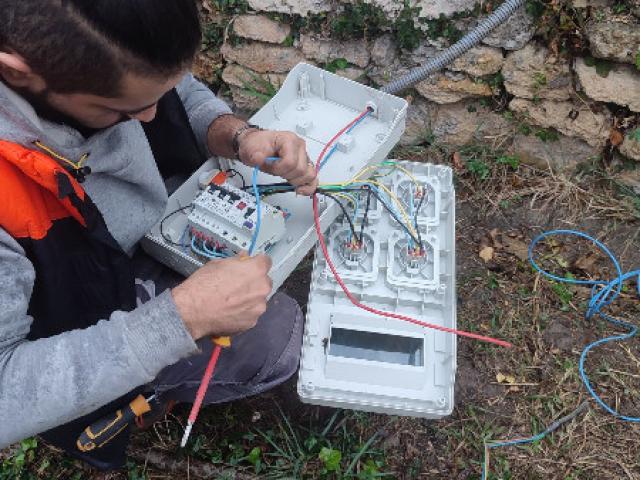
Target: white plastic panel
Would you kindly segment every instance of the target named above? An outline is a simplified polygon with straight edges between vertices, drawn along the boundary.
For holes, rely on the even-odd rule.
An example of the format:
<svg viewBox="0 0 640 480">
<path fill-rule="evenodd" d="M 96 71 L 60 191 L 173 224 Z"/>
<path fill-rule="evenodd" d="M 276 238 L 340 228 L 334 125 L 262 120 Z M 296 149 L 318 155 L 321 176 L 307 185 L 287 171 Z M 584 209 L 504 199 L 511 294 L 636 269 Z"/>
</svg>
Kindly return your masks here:
<svg viewBox="0 0 640 480">
<path fill-rule="evenodd" d="M 368 106 L 373 106 L 375 111 L 355 128 L 346 138 L 342 138 L 337 149 L 320 174 L 320 181 L 326 183 L 346 181 L 367 164 L 384 160 L 404 132 L 407 106 L 406 101 L 306 64 L 299 64 L 290 73 L 279 92 L 249 121 L 269 129 L 295 131 L 306 141 L 309 156 L 314 161 L 329 140 Z M 285 280 L 316 242 L 311 199 L 288 193 L 269 196 L 267 202 L 290 213 L 286 223 L 286 233 L 283 239 L 272 247 L 269 253 L 273 261 L 271 273 L 275 291 Z M 143 239 L 143 246 L 147 252 L 172 268 L 186 275 L 190 274 L 203 263 L 186 249 L 173 246 L 162 238 L 159 224 Z M 198 175 L 219 165 L 224 169 L 232 167 L 240 172 L 249 184 L 252 170 L 239 163 L 224 159 L 209 161 L 172 195 L 167 206 L 167 214 L 191 204 L 198 191 Z M 339 213 L 337 206 L 322 201 L 321 224 L 325 230 Z M 163 231 L 182 232 L 186 225 L 186 216 L 179 214 L 165 220 Z M 278 182 L 282 179 L 260 173 L 258 183 Z"/>
<path fill-rule="evenodd" d="M 322 252 L 317 248 L 308 303 L 298 388 L 301 399 L 309 403 L 383 413 L 433 418 L 439 418 L 450 414 L 453 408 L 456 364 L 456 339 L 454 335 L 371 314 L 352 305 L 334 279 L 326 264 Z M 349 289 L 360 302 L 378 309 L 407 315 L 422 321 L 456 329 L 455 260 L 455 200 L 451 168 L 419 163 L 399 162 L 400 166 L 412 173 L 420 184 L 428 186 L 429 192 L 422 207 L 424 222 L 418 221 L 427 252 L 425 263 L 409 264 L 398 258 L 397 251 L 408 242 L 397 222 L 385 211 L 365 229 L 374 245 L 364 252 L 369 257 L 348 265 L 339 255 L 338 232 L 350 230 L 341 217 L 327 233 L 328 247 L 335 265 Z M 399 172 L 378 179 L 395 193 L 406 180 L 407 174 Z M 334 344 L 336 331 L 338 347 Z"/>
</svg>

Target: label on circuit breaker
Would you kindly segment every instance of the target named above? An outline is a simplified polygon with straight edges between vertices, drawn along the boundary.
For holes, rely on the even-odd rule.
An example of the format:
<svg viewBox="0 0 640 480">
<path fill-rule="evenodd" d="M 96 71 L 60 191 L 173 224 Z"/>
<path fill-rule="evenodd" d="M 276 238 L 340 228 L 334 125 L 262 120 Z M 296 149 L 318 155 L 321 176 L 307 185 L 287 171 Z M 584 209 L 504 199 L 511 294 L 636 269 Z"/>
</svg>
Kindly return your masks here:
<svg viewBox="0 0 640 480">
<path fill-rule="evenodd" d="M 242 250 L 248 250 L 258 222 L 256 201 L 254 196 L 228 183 L 218 185 L 211 183 L 194 199 L 193 209 L 188 218 L 190 228 L 192 234 L 216 245 L 230 254 L 235 254 Z M 265 252 L 282 238 L 285 232 L 285 213 L 262 200 L 261 205 L 262 216 L 259 233 L 256 244 L 255 252 Z"/>
</svg>

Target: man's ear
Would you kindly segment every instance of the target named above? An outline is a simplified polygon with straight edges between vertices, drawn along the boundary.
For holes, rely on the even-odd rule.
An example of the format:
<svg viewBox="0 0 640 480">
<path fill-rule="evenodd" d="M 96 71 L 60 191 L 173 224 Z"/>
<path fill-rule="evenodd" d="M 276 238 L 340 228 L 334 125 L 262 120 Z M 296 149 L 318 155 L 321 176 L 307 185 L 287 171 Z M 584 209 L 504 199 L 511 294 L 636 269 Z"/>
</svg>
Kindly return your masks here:
<svg viewBox="0 0 640 480">
<path fill-rule="evenodd" d="M 34 72 L 23 57 L 15 52 L 7 51 L 0 51 L 0 76 L 10 85 L 16 87 L 25 87 L 36 92 L 42 90 L 47 86 L 42 78 Z"/>
</svg>

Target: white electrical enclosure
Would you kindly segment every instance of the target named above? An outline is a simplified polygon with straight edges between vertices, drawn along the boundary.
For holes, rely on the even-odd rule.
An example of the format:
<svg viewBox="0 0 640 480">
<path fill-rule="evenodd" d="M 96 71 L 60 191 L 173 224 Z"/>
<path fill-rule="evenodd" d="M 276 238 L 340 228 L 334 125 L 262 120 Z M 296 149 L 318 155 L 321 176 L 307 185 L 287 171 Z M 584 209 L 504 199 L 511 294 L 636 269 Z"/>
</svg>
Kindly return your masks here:
<svg viewBox="0 0 640 480">
<path fill-rule="evenodd" d="M 309 157 L 314 161 L 332 137 L 368 107 L 374 111 L 348 134 L 342 136 L 331 159 L 321 171 L 320 180 L 325 183 L 346 181 L 367 164 L 384 160 L 404 132 L 407 107 L 406 101 L 307 64 L 299 64 L 290 73 L 279 91 L 250 121 L 266 129 L 294 131 L 306 141 Z M 144 249 L 151 255 L 180 273 L 188 275 L 201 266 L 204 259 L 188 249 L 180 247 L 180 239 L 188 225 L 188 210 L 200 191 L 198 179 L 215 168 L 226 169 L 232 167 L 241 173 L 247 183 L 251 182 L 252 170 L 238 162 L 222 159 L 212 159 L 207 162 L 170 197 L 166 212 L 166 216 L 179 209 L 185 209 L 185 215 L 179 212 L 166 218 L 152 229 L 142 242 Z M 296 267 L 316 242 L 311 199 L 288 193 L 269 196 L 265 202 L 287 213 L 286 232 L 281 240 L 270 246 L 269 253 L 273 261 L 271 273 L 275 291 Z M 321 225 L 326 229 L 335 219 L 339 212 L 337 206 L 322 202 Z M 266 174 L 259 174 L 258 183 L 275 183 L 283 180 Z M 238 177 L 230 180 L 237 187 L 241 186 Z"/>
<path fill-rule="evenodd" d="M 369 313 L 353 305 L 334 279 L 318 246 L 316 252 L 309 298 L 297 392 L 308 403 L 382 413 L 432 418 L 439 418 L 450 414 L 453 408 L 456 365 L 456 336 L 450 334 Z M 400 166 L 409 171 L 427 194 L 417 215 L 425 253 L 420 259 L 407 254 L 408 237 L 387 211 L 376 210 L 364 230 L 363 247 L 356 252 L 345 251 L 345 239 L 350 231 L 347 221 L 339 218 L 325 234 L 330 257 L 351 293 L 363 304 L 382 310 L 410 316 L 421 321 L 456 329 L 455 256 L 455 196 L 450 167 L 418 163 L 399 162 Z M 399 200 L 408 205 L 416 191 L 406 173 L 396 170 L 391 174 L 377 179 L 398 195 Z"/>
</svg>

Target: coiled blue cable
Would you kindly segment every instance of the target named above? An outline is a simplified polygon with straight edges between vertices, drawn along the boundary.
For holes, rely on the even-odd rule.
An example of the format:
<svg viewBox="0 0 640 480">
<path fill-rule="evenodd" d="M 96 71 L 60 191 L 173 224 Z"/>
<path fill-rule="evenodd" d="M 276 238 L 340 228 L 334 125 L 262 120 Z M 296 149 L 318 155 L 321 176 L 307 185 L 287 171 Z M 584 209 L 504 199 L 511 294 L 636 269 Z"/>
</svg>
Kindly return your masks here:
<svg viewBox="0 0 640 480">
<path fill-rule="evenodd" d="M 529 247 L 529 260 L 534 269 L 546 277 L 558 282 L 581 285 L 592 285 L 591 297 L 584 318 L 588 320 L 597 315 L 612 324 L 629 330 L 626 334 L 610 336 L 596 341 L 586 346 L 582 351 L 579 362 L 579 374 L 585 387 L 594 400 L 606 411 L 617 418 L 629 422 L 640 423 L 640 417 L 634 417 L 621 414 L 603 400 L 593 387 L 585 369 L 585 364 L 587 356 L 591 350 L 606 343 L 631 339 L 638 333 L 638 326 L 614 318 L 602 312 L 603 308 L 612 304 L 618 297 L 622 290 L 624 282 L 635 277 L 638 283 L 637 292 L 640 297 L 640 270 L 634 270 L 623 274 L 620 264 L 613 254 L 604 244 L 588 234 L 573 230 L 552 230 L 541 234 L 534 238 Z M 612 280 L 579 280 L 560 277 L 544 270 L 538 265 L 533 256 L 533 251 L 539 242 L 551 236 L 557 235 L 574 236 L 588 240 L 598 247 L 609 258 L 615 269 L 617 277 Z"/>
<path fill-rule="evenodd" d="M 640 269 L 623 273 L 619 262 L 612 252 L 601 242 L 586 233 L 574 230 L 559 229 L 545 232 L 535 237 L 529 246 L 528 257 L 533 268 L 542 275 L 557 282 L 578 285 L 592 285 L 591 295 L 584 318 L 588 320 L 597 315 L 614 325 L 628 329 L 627 333 L 603 338 L 589 344 L 582 351 L 579 362 L 579 375 L 590 396 L 608 413 L 621 420 L 634 423 L 640 423 L 640 417 L 634 417 L 622 414 L 606 403 L 595 390 L 585 370 L 585 364 L 587 356 L 591 350 L 606 343 L 627 340 L 635 337 L 638 331 L 638 326 L 614 318 L 602 312 L 603 308 L 612 304 L 618 297 L 622 290 L 625 281 L 635 278 L 638 296 L 640 297 Z M 590 241 L 606 255 L 614 266 L 617 276 L 612 280 L 583 280 L 561 277 L 542 269 L 534 259 L 534 249 L 543 240 L 549 237 L 558 235 L 578 237 Z M 497 442 L 492 441 L 485 444 L 486 452 L 490 449 L 502 447 L 529 444 L 541 440 L 556 427 L 552 427 L 528 438 Z M 483 465 L 482 480 L 486 480 L 488 470 L 487 459 L 489 454 L 485 454 L 485 461 Z M 566 418 L 574 417 L 580 408 Z"/>
</svg>

